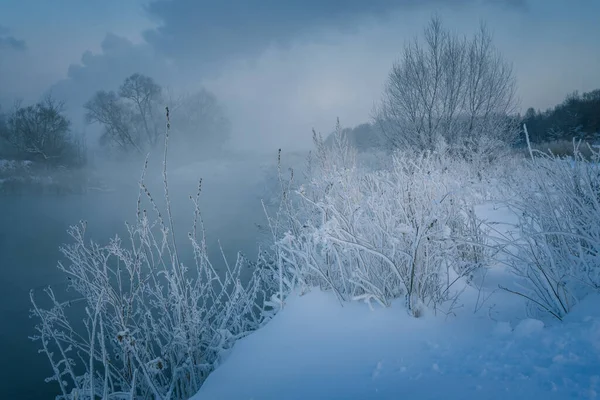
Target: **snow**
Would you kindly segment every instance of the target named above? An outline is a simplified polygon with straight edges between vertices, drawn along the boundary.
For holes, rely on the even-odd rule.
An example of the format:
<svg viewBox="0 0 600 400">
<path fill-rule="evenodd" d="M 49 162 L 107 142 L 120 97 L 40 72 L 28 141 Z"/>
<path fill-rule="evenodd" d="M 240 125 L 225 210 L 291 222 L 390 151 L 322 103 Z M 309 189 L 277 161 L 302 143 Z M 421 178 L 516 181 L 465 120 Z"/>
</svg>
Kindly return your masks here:
<svg viewBox="0 0 600 400">
<path fill-rule="evenodd" d="M 541 334 L 544 327 L 544 322 L 536 319 L 529 318 L 522 321 L 515 327 L 514 332 L 515 335 L 523 338 Z"/>
<path fill-rule="evenodd" d="M 236 343 L 232 351 L 207 380 L 194 399 L 390 399 L 394 398 L 427 399 L 568 399 L 597 398 L 600 391 L 600 297 L 590 297 L 576 308 L 568 321 L 558 325 L 545 326 L 542 321 L 527 318 L 511 329 L 509 323 L 467 313 L 448 318 L 430 315 L 421 319 L 410 318 L 399 301 L 390 307 L 371 310 L 363 303 L 352 303 L 341 306 L 332 294 L 315 290 L 303 296 L 290 296 L 283 310 L 265 327 Z"/>
<path fill-rule="evenodd" d="M 592 399 L 600 397 L 600 295 L 589 295 L 562 321 L 528 318 L 522 298 L 498 289 L 498 284 L 513 283 L 514 279 L 504 267 L 497 266 L 474 278 L 474 287 L 466 287 L 459 304 L 450 315 L 435 315 L 430 309 L 421 319 L 408 316 L 402 299 L 395 301 L 388 309 L 377 306 L 372 309 L 365 303 L 357 302 L 341 304 L 332 293 L 315 289 L 301 296 L 297 294 L 289 296 L 283 309 L 262 328 L 237 342 L 204 384 L 193 400 L 220 399 L 431 399 Z M 506 234 L 511 230 L 512 216 L 492 204 L 479 206 L 478 213 L 497 221 L 504 220 L 506 224 L 497 226 L 497 233 Z"/>
</svg>

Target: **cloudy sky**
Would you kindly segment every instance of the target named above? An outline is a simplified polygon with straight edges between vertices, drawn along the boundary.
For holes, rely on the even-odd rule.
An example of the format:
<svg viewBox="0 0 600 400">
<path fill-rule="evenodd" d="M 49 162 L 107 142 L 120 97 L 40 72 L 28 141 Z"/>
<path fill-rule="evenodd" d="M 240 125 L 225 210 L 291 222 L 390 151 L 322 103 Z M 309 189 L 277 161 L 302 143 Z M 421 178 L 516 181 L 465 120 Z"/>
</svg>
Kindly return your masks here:
<svg viewBox="0 0 600 400">
<path fill-rule="evenodd" d="M 65 100 L 75 120 L 81 116 L 81 106 L 98 89 L 115 89 L 124 78 L 134 72 L 148 74 L 175 92 L 191 91 L 204 86 L 215 92 L 227 109 L 233 124 L 236 147 L 247 148 L 303 146 L 309 143 L 311 127 L 326 132 L 332 128 L 338 116 L 346 127 L 367 121 L 378 98 L 392 63 L 400 55 L 405 42 L 419 33 L 432 14 L 437 13 L 446 25 L 460 33 L 471 34 L 483 19 L 494 33 L 496 45 L 514 65 L 522 107 L 546 108 L 560 101 L 570 92 L 600 88 L 600 23 L 600 1 L 594 0 L 281 0 L 89 0 L 0 0 L 0 104 L 5 106 L 17 98 L 32 102 L 48 91 Z"/>
</svg>

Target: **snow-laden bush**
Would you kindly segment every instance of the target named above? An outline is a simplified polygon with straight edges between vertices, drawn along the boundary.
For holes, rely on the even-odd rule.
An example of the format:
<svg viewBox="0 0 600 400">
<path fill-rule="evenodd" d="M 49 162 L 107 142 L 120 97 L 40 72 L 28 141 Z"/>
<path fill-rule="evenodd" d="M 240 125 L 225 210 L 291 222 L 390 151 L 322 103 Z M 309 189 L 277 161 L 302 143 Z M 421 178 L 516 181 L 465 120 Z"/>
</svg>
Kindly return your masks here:
<svg viewBox="0 0 600 400">
<path fill-rule="evenodd" d="M 355 151 L 348 144 L 339 125 L 332 145 L 328 146 L 315 134 L 316 149 L 309 163 L 307 182 L 292 193 L 292 183 L 286 184 L 281 209 L 288 223 L 280 226 L 276 249 L 282 266 L 281 289 L 299 286 L 305 288 L 316 286 L 333 291 L 341 301 L 356 300 L 375 301 L 387 307 L 393 299 L 404 296 L 408 311 L 418 316 L 426 306 L 440 310 L 440 305 L 455 295 L 454 285 L 459 279 L 487 262 L 478 248 L 479 225 L 467 226 L 468 220 L 464 200 L 460 195 L 461 182 L 455 178 L 459 174 L 446 156 L 428 153 L 420 154 L 395 154 L 389 168 L 373 171 L 357 167 Z"/>
<path fill-rule="evenodd" d="M 532 151 L 527 176 L 533 177 L 517 187 L 521 195 L 509 202 L 519 215 L 519 239 L 516 243 L 512 265 L 515 273 L 525 279 L 522 287 L 512 291 L 529 299 L 532 306 L 538 311 L 547 312 L 561 320 L 576 303 L 592 291 L 600 291 L 600 153 L 592 148 L 587 149 L 593 156 L 584 155 L 575 144 L 574 157 L 566 158 Z"/>
<path fill-rule="evenodd" d="M 265 308 L 268 303 L 269 262 L 262 255 L 256 264 L 239 257 L 233 266 L 224 257 L 225 271 L 219 271 L 208 258 L 203 224 L 198 204 L 199 186 L 197 196 L 191 199 L 195 206 L 189 237 L 189 250 L 195 261 L 192 268 L 182 263 L 182 245 L 176 241 L 168 189 L 165 151 L 164 171 L 165 211 L 160 210 L 141 178 L 136 223 L 127 226 L 129 237 L 124 240 L 116 236 L 106 246 L 86 240 L 86 223 L 71 227 L 69 232 L 75 243 L 63 246 L 61 250 L 68 262 L 57 265 L 69 278 L 69 290 L 76 292 L 76 298 L 66 301 L 49 287 L 45 290 L 52 306 L 46 310 L 31 292 L 32 314 L 38 321 L 36 339 L 50 362 L 54 374 L 47 380 L 58 382 L 62 399 L 186 399 L 196 393 L 205 378 L 215 367 L 223 350 L 230 348 L 236 340 L 261 326 L 266 320 Z M 254 267 L 250 278 L 242 278 L 242 269 Z M 144 209 L 146 202 L 151 211 Z"/>
</svg>

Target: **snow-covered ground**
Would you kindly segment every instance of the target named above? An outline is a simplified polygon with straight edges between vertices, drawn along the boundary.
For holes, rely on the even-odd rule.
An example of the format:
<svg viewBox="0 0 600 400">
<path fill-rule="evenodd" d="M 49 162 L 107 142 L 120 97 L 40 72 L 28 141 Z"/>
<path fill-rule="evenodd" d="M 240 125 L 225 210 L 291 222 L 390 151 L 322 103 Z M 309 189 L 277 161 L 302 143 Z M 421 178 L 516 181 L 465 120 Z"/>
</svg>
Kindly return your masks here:
<svg viewBox="0 0 600 400">
<path fill-rule="evenodd" d="M 546 326 L 541 320 L 525 319 L 516 324 L 463 312 L 456 317 L 426 316 L 418 320 L 408 316 L 400 302 L 387 309 L 370 310 L 365 304 L 353 303 L 341 307 L 332 294 L 314 291 L 301 297 L 292 295 L 286 306 L 266 327 L 239 341 L 225 360 L 206 381 L 194 400 L 217 399 L 530 399 L 572 399 L 597 398 L 600 392 L 600 296 L 588 298 L 560 325 Z"/>
<path fill-rule="evenodd" d="M 264 327 L 238 342 L 208 379 L 193 400 L 220 399 L 457 399 L 583 399 L 600 397 L 600 295 L 589 296 L 562 322 L 526 318 L 522 298 L 497 289 L 513 279 L 506 270 L 499 266 L 476 280 L 482 291 L 470 287 L 464 292 L 452 315 L 434 315 L 430 311 L 421 318 L 407 316 L 403 301 L 397 301 L 388 308 L 377 307 L 373 310 L 363 303 L 346 303 L 342 307 L 333 294 L 314 290 L 302 296 L 294 294 L 287 299 L 285 308 Z M 510 215 L 489 205 L 480 210 L 492 218 L 510 220 Z"/>
</svg>

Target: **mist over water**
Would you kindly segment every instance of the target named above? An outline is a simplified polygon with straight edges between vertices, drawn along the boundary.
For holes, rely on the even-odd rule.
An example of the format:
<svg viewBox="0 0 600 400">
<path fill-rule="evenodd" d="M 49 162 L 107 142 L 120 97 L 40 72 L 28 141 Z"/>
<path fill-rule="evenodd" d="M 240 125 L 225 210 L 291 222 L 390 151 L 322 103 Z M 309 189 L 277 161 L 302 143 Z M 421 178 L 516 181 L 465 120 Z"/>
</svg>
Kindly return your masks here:
<svg viewBox="0 0 600 400">
<path fill-rule="evenodd" d="M 274 213 L 281 190 L 278 172 L 287 180 L 293 167 L 296 185 L 302 180 L 308 150 L 318 148 L 311 140 L 313 130 L 327 138 L 339 122 L 370 167 L 383 170 L 391 165 L 387 155 L 392 148 L 389 132 L 382 134 L 381 106 L 389 87 L 405 88 L 424 80 L 417 75 L 393 85 L 389 75 L 405 57 L 408 43 L 421 43 L 424 28 L 433 15 L 443 20 L 444 36 L 471 37 L 484 21 L 493 39 L 494 52 L 507 61 L 511 85 L 475 85 L 492 91 L 481 98 L 499 98 L 497 87 L 516 87 L 500 116 L 529 117 L 532 138 L 544 152 L 546 131 L 566 117 L 541 111 L 562 102 L 573 90 L 584 93 L 600 86 L 600 55 L 598 48 L 600 0 L 579 0 L 577 8 L 569 2 L 538 0 L 405 0 L 289 1 L 105 0 L 96 2 L 79 0 L 0 0 L 0 399 L 49 399 L 58 393 L 57 384 L 43 382 L 53 372 L 45 354 L 38 354 L 40 343 L 29 340 L 40 318 L 29 318 L 31 289 L 42 307 L 49 307 L 44 290 L 49 285 L 64 299 L 79 295 L 67 289 L 67 276 L 56 267 L 58 261 L 68 262 L 60 253 L 60 245 L 73 243 L 66 230 L 82 220 L 87 221 L 86 239 L 104 245 L 118 234 L 125 249 L 130 247 L 126 223 L 134 224 L 145 153 L 150 152 L 144 181 L 163 217 L 167 218 L 163 172 L 164 140 L 169 131 L 168 178 L 170 203 L 180 260 L 193 267 L 194 259 L 188 233 L 192 229 L 195 197 L 202 178 L 200 204 L 211 262 L 220 273 L 241 253 L 253 262 L 260 246 L 273 246 L 264 211 Z M 445 57 L 448 74 L 434 74 L 463 97 L 476 92 L 451 82 L 468 82 L 469 68 L 452 57 Z M 431 128 L 432 110 L 445 110 L 452 119 L 460 114 L 452 95 L 445 94 L 433 108 L 426 100 Z M 569 125 L 573 115 L 591 121 L 572 95 L 564 133 L 582 124 Z M 158 216 L 144 193 L 141 202 L 151 221 Z M 34 134 L 16 128 L 37 122 Z M 435 129 L 429 139 L 453 136 Z M 400 107 L 393 103 L 387 115 L 393 118 Z M 417 137 L 407 127 L 401 140 Z M 48 125 L 63 127 L 50 135 Z M 408 118 L 397 118 L 401 129 Z M 25 143 L 36 135 L 33 148 Z M 283 149 L 278 167 L 278 148 Z M 240 274 L 246 280 L 252 271 Z M 462 126 L 462 114 L 455 126 Z"/>
<path fill-rule="evenodd" d="M 59 246 L 69 241 L 66 229 L 83 218 L 89 220 L 90 236 L 102 241 L 122 229 L 123 225 L 119 218 L 124 213 L 118 208 L 115 194 L 92 195 L 44 196 L 5 196 L 0 199 L 4 212 L 0 214 L 0 264 L 3 286 L 0 292 L 0 317 L 3 322 L 0 332 L 0 350 L 3 360 L 1 367 L 4 378 L 0 384 L 0 389 L 6 398 L 49 398 L 57 393 L 55 386 L 42 382 L 52 372 L 44 354 L 37 354 L 37 347 L 27 337 L 34 334 L 33 326 L 36 321 L 28 318 L 28 311 L 31 307 L 28 290 L 32 289 L 42 299 L 42 289 L 48 285 L 61 291 L 66 290 L 66 277 L 55 266 L 60 257 Z"/>
<path fill-rule="evenodd" d="M 5 379 L 0 380 L 0 392 L 3 398 L 36 399 L 51 398 L 58 393 L 56 385 L 44 383 L 44 379 L 52 373 L 45 355 L 36 353 L 39 343 L 34 343 L 27 338 L 35 333 L 33 326 L 37 321 L 28 317 L 30 307 L 29 290 L 33 290 L 41 305 L 46 305 L 43 289 L 49 285 L 59 294 L 68 298 L 76 295 L 67 291 L 67 277 L 55 267 L 58 260 L 66 261 L 58 249 L 62 244 L 74 242 L 67 233 L 67 228 L 83 220 L 87 221 L 87 238 L 101 244 L 107 244 L 109 239 L 118 234 L 126 244 L 128 239 L 125 222 L 135 223 L 138 184 L 143 162 L 130 162 L 104 171 L 103 180 L 106 191 L 92 191 L 82 194 L 0 195 L 0 204 L 3 211 L 0 215 L 0 272 L 3 278 L 0 293 L 0 352 L 2 360 L 0 372 Z M 201 210 L 206 229 L 210 258 L 215 266 L 222 270 L 224 263 L 219 243 L 229 263 L 234 264 L 239 251 L 252 260 L 256 258 L 259 243 L 264 234 L 256 225 L 266 225 L 261 199 L 269 203 L 269 197 L 275 195 L 274 188 L 277 182 L 270 178 L 276 175 L 276 156 L 240 155 L 189 164 L 177 162 L 176 154 L 170 157 L 168 174 L 171 204 L 182 262 L 192 268 L 193 258 L 187 234 L 191 231 L 194 207 L 189 197 L 197 194 L 198 179 L 202 177 Z M 162 170 L 162 158 L 150 157 L 145 182 L 161 211 L 166 216 Z M 143 196 L 142 203 L 151 218 L 156 216 Z M 283 159 L 300 161 L 302 157 L 287 157 Z"/>
</svg>

